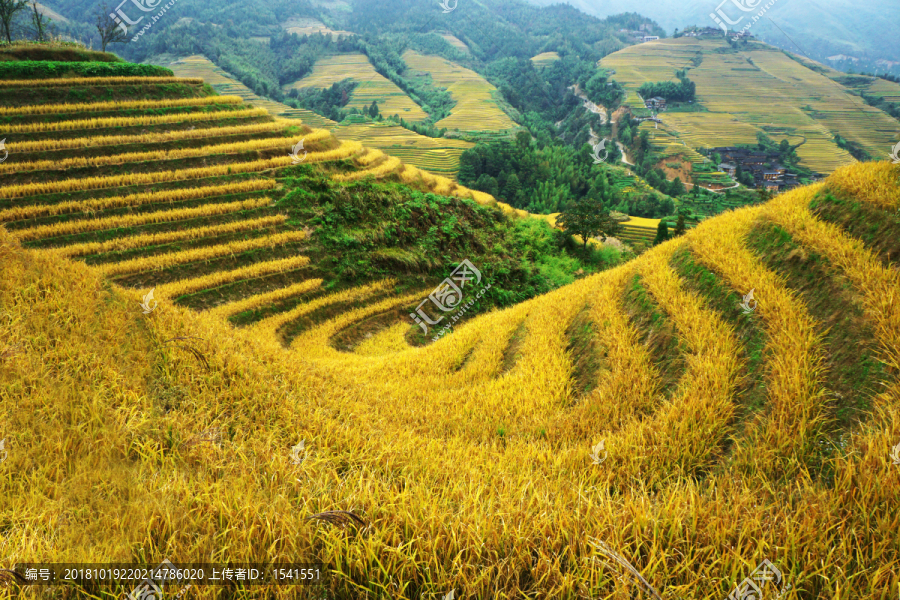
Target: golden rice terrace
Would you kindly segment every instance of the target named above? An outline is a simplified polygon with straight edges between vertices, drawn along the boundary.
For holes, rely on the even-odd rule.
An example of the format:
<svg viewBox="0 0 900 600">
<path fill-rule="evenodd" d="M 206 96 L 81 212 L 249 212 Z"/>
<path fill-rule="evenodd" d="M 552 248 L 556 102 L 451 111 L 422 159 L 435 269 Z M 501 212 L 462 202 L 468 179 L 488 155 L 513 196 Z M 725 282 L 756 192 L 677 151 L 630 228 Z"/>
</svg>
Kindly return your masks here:
<svg viewBox="0 0 900 600">
<path fill-rule="evenodd" d="M 188 592 L 198 598 L 722 598 L 758 587 L 768 599 L 894 599 L 900 587 L 900 165 L 878 162 L 839 167 L 825 182 L 714 218 L 625 264 L 526 302 L 472 319 L 437 342 L 419 348 L 406 344 L 410 313 L 431 290 L 395 293 L 389 280 L 331 292 L 309 270 L 306 222 L 292 222 L 279 207 L 279 192 L 291 171 L 315 163 L 339 182 L 375 175 L 447 195 L 492 200 L 355 143 L 251 107 L 235 97 L 207 95 L 199 79 L 127 80 L 35 81 L 2 86 L 2 118 L 9 158 L 0 165 L 0 471 L 0 570 L 25 562 L 316 562 L 328 574 L 318 586 L 195 586 Z M 378 315 L 395 315 L 350 346 L 336 342 L 351 327 Z M 113 89 L 114 101 L 67 103 L 66 89 Z M 19 597 L 21 584 L 0 571 L 0 598 Z M 89 597 L 61 585 L 45 589 L 51 597 Z M 239 327 L 228 317 L 256 310 L 253 322 Z"/>
</svg>

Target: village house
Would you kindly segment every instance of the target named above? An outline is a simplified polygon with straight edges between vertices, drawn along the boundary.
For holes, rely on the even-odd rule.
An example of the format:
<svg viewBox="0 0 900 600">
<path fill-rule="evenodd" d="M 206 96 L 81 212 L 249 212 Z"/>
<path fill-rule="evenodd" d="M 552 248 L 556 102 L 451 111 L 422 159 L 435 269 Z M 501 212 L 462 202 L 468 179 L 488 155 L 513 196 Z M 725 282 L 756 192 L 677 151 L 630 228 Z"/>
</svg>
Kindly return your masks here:
<svg viewBox="0 0 900 600">
<path fill-rule="evenodd" d="M 661 97 L 655 97 L 645 100 L 645 108 L 661 111 L 666 109 L 666 102 L 665 98 Z"/>
<path fill-rule="evenodd" d="M 797 174 L 788 172 L 785 166 L 778 162 L 779 154 L 775 152 L 770 152 L 731 147 L 720 147 L 710 149 L 710 154 L 715 153 L 720 155 L 723 161 L 718 165 L 719 169 L 736 179 L 738 168 L 752 176 L 754 187 L 777 191 L 788 190 L 800 185 Z"/>
</svg>

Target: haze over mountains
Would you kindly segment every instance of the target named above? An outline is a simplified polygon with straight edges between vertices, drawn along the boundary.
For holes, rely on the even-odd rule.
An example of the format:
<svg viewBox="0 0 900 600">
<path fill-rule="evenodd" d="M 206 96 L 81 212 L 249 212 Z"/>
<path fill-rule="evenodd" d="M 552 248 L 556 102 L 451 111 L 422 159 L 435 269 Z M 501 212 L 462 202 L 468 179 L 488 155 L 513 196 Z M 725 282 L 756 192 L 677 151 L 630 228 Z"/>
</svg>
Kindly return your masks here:
<svg viewBox="0 0 900 600">
<path fill-rule="evenodd" d="M 859 71 L 880 68 L 882 73 L 887 69 L 900 73 L 900 35 L 896 26 L 900 21 L 900 3 L 890 0 L 877 0 L 861 3 L 832 0 L 777 0 L 749 31 L 763 41 L 839 68 L 843 66 Z M 720 0 L 569 0 L 567 3 L 590 15 L 601 17 L 627 12 L 635 12 L 654 20 L 664 28 L 668 35 L 691 25 L 717 27 L 710 14 L 720 7 L 733 20 L 744 14 L 728 0 L 720 4 Z M 768 3 L 752 1 L 744 4 L 757 7 L 735 27 L 741 28 Z M 828 61 L 828 57 L 840 55 L 857 58 L 859 62 L 853 61 Z M 545 6 L 560 3 L 556 0 L 528 0 L 536 5 Z M 897 63 L 893 65 L 875 64 L 879 60 Z"/>
</svg>

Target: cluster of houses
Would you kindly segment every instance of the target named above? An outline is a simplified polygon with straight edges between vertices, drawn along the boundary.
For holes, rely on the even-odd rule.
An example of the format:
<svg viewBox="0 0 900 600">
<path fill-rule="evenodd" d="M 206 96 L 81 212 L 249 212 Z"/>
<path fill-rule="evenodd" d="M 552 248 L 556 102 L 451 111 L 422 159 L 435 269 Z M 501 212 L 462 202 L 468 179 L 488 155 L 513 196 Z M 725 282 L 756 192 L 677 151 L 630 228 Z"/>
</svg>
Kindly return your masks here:
<svg viewBox="0 0 900 600">
<path fill-rule="evenodd" d="M 644 102 L 646 108 L 657 111 L 665 111 L 667 106 L 665 98 L 661 97 L 652 97 L 654 98 L 645 99 Z"/>
<path fill-rule="evenodd" d="M 638 30 L 619 29 L 619 33 L 627 34 L 631 40 L 640 43 L 657 40 L 661 38 L 658 36 L 650 35 L 651 28 L 651 24 L 642 24 Z"/>
<path fill-rule="evenodd" d="M 774 152 L 750 150 L 745 148 L 727 147 L 711 148 L 710 153 L 718 153 L 724 161 L 718 165 L 720 170 L 735 178 L 738 165 L 743 172 L 752 174 L 755 187 L 773 191 L 779 191 L 788 190 L 802 185 L 798 180 L 798 174 L 788 172 L 786 167 L 779 162 L 779 154 Z"/>
<path fill-rule="evenodd" d="M 723 28 L 705 27 L 702 28 L 695 27 L 687 29 L 682 34 L 676 34 L 677 37 L 690 37 L 694 38 L 713 37 L 723 37 L 724 33 Z M 729 35 L 736 38 L 752 39 L 754 37 L 746 30 L 741 30 L 739 31 L 732 31 Z"/>
</svg>

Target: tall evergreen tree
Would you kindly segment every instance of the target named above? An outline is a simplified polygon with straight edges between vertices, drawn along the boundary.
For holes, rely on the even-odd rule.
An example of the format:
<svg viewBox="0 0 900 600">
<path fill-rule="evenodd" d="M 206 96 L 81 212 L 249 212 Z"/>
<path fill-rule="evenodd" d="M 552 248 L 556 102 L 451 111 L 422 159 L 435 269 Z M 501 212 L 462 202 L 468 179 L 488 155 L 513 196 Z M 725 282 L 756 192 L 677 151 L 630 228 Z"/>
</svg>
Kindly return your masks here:
<svg viewBox="0 0 900 600">
<path fill-rule="evenodd" d="M 669 239 L 668 226 L 665 220 L 661 220 L 659 223 L 656 236 L 654 240 L 653 244 L 656 245 L 665 241 Z"/>
<path fill-rule="evenodd" d="M 503 195 L 510 203 L 514 202 L 519 195 L 521 190 L 521 186 L 517 175 L 514 173 L 507 178 L 506 184 L 503 189 Z"/>
<path fill-rule="evenodd" d="M 674 236 L 680 236 L 684 234 L 686 230 L 685 219 L 683 214 L 679 214 L 675 229 L 674 230 Z"/>
</svg>

